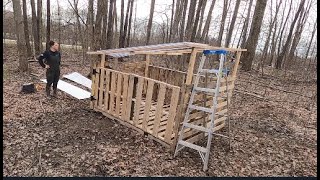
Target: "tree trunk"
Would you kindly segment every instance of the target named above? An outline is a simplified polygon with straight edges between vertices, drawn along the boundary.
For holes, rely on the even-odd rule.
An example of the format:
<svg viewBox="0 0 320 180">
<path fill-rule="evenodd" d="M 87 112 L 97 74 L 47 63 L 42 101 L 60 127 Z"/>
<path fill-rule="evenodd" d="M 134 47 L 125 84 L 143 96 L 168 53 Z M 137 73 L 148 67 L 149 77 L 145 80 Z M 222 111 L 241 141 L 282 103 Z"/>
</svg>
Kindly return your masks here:
<svg viewBox="0 0 320 180">
<path fill-rule="evenodd" d="M 114 11 L 113 9 L 115 0 L 110 0 L 109 9 L 108 21 L 107 36 L 107 40 L 106 49 L 108 49 L 112 48 L 113 40 L 113 18 L 112 14 L 113 16 L 113 11 Z"/>
<path fill-rule="evenodd" d="M 117 17 L 117 13 L 116 6 L 117 8 L 116 2 L 118 1 L 114 1 L 113 13 L 112 17 L 113 17 L 114 24 L 113 31 L 114 32 L 113 35 L 114 37 L 113 38 L 114 40 L 117 39 L 118 35 L 117 27 L 118 27 Z M 116 41 L 114 43 L 114 47 L 118 47 L 119 46 L 115 43 L 119 43 Z"/>
<path fill-rule="evenodd" d="M 213 8 L 214 8 L 216 0 L 212 0 L 211 4 L 207 17 L 202 33 L 200 40 L 201 42 L 205 41 L 208 34 L 209 29 L 212 17 Z"/>
<path fill-rule="evenodd" d="M 197 0 L 190 0 L 190 4 L 189 8 L 188 19 L 185 33 L 185 37 L 188 39 L 192 38 L 191 37 L 192 32 L 193 28 L 192 30 L 192 26 L 194 23 L 195 13 Z"/>
<path fill-rule="evenodd" d="M 221 46 L 223 34 L 225 23 L 226 18 L 227 16 L 228 0 L 224 0 L 223 10 L 222 17 L 220 25 L 219 33 L 218 38 L 218 42 L 217 46 Z"/>
<path fill-rule="evenodd" d="M 124 45 L 126 37 L 128 33 L 127 34 L 128 30 L 129 16 L 130 11 L 129 13 L 130 10 L 131 0 L 128 0 L 126 13 L 124 26 L 123 39 L 123 45 Z"/>
<path fill-rule="evenodd" d="M 105 7 L 103 19 L 102 38 L 101 36 L 102 40 L 102 44 L 101 47 L 105 49 L 106 47 L 107 36 L 106 32 L 107 34 L 108 18 L 108 1 L 105 1 Z"/>
<path fill-rule="evenodd" d="M 196 35 L 196 40 L 199 41 L 200 41 L 201 37 L 202 27 L 203 25 L 204 13 L 206 6 L 207 0 L 203 0 L 202 9 L 201 7 L 200 17 L 198 29 Z"/>
<path fill-rule="evenodd" d="M 295 52 L 301 38 L 302 33 L 304 28 L 304 26 L 308 17 L 309 11 L 311 7 L 311 2 L 307 7 L 305 11 L 300 13 L 300 15 L 294 36 L 291 47 L 289 53 L 286 63 L 286 65 L 289 65 L 292 61 L 294 57 L 294 52 Z"/>
<path fill-rule="evenodd" d="M 183 1 L 183 6 L 181 5 L 183 9 L 182 12 L 182 18 L 180 22 L 180 42 L 183 42 L 184 41 L 185 33 L 185 24 L 186 14 L 188 2 L 188 0 L 183 0 L 182 3 Z M 177 26 L 178 28 L 178 25 Z"/>
<path fill-rule="evenodd" d="M 280 9 L 280 4 L 281 6 L 282 1 L 279 1 L 279 4 L 276 5 L 276 9 L 275 16 L 272 15 L 272 9 L 273 11 L 272 2 L 271 0 L 271 5 L 270 9 L 271 15 L 269 28 L 266 41 L 264 45 L 264 49 L 263 50 L 262 55 L 259 62 L 258 69 L 259 70 L 261 66 L 263 68 L 264 63 L 267 58 L 267 54 L 269 49 L 270 40 L 271 38 L 272 30 L 274 27 L 275 22 L 277 21 L 278 13 Z"/>
<path fill-rule="evenodd" d="M 233 16 L 232 17 L 231 22 L 226 38 L 225 47 L 228 47 L 230 43 L 234 27 L 236 19 L 237 19 L 237 16 L 241 0 L 237 0 L 236 3 L 234 10 Z"/>
<path fill-rule="evenodd" d="M 148 45 L 150 41 L 151 33 L 153 18 L 155 4 L 155 0 L 152 0 L 151 3 L 150 12 L 149 19 L 147 27 L 147 34 L 146 41 L 146 45 Z"/>
<path fill-rule="evenodd" d="M 89 1 L 87 21 L 88 27 L 88 32 L 87 30 L 88 35 L 87 36 L 88 46 L 91 50 L 93 49 L 94 39 L 93 30 L 93 26 L 94 18 L 93 20 L 94 15 L 93 4 L 94 4 L 94 0 L 91 0 Z"/>
<path fill-rule="evenodd" d="M 179 23 L 181 19 L 181 13 L 182 1 L 185 1 L 183 0 L 177 0 L 176 2 L 176 6 L 174 15 L 174 19 L 172 19 L 173 23 L 172 28 L 170 30 L 169 40 L 170 42 L 174 42 L 175 40 L 173 39 L 177 33 Z"/>
<path fill-rule="evenodd" d="M 94 29 L 94 46 L 93 50 L 99 50 L 101 47 L 101 28 L 102 22 L 103 14 L 102 10 L 103 12 L 105 8 L 104 5 L 104 1 L 102 0 L 98 0 L 97 3 L 97 11 L 95 24 Z"/>
<path fill-rule="evenodd" d="M 51 17 L 50 10 L 50 0 L 47 0 L 47 25 L 46 40 L 46 47 L 47 51 L 49 48 L 49 44 L 48 44 L 50 40 L 50 25 L 51 27 L 50 18 Z"/>
<path fill-rule="evenodd" d="M 32 18 L 32 23 L 33 39 L 34 37 L 33 43 L 34 41 L 34 46 L 35 54 L 38 55 L 40 54 L 40 40 L 37 38 L 39 38 L 38 34 L 41 33 L 37 30 L 40 30 L 36 27 L 38 27 L 37 20 L 36 12 L 35 7 L 35 1 L 33 0 L 29 1 L 31 2 Z"/>
<path fill-rule="evenodd" d="M 267 2 L 268 1 L 257 1 L 253 16 L 254 18 L 252 21 L 252 22 L 249 35 L 247 44 L 245 49 L 247 49 L 247 52 L 244 52 L 244 56 L 242 57 L 243 61 L 243 64 L 242 69 L 246 71 L 250 71 L 251 69 L 253 60 L 255 56 L 256 47 L 257 45 L 260 32 L 263 18 Z"/>
<path fill-rule="evenodd" d="M 276 69 L 281 69 L 282 65 L 282 63 L 289 48 L 290 43 L 292 39 L 292 35 L 294 27 L 297 21 L 297 19 L 300 13 L 301 12 L 305 2 L 305 0 L 301 0 L 299 7 L 296 13 L 293 21 L 290 27 L 290 28 L 289 32 L 288 37 L 284 46 L 281 52 L 277 58 L 276 63 Z"/>
<path fill-rule="evenodd" d="M 241 44 L 241 48 L 244 48 L 246 46 L 247 38 L 248 27 L 250 18 L 251 11 L 253 0 L 250 0 L 247 14 L 244 24 L 243 29 L 243 34 L 241 38 L 242 40 Z"/>
<path fill-rule="evenodd" d="M 119 48 L 123 48 L 124 46 L 125 39 L 124 34 L 124 0 L 121 0 L 121 7 L 120 22 L 120 28 L 119 43 Z"/>
<path fill-rule="evenodd" d="M 27 56 L 30 57 L 32 56 L 32 54 L 30 42 L 29 36 L 28 25 L 27 13 L 26 0 L 21 1 L 23 2 L 23 15 L 24 31 L 26 44 L 27 52 Z"/>
<path fill-rule="evenodd" d="M 28 62 L 26 56 L 27 58 L 27 53 L 24 31 L 20 31 L 25 28 L 23 26 L 23 21 L 21 9 L 20 0 L 12 0 L 14 17 L 16 28 L 17 44 L 19 59 L 19 70 L 24 72 L 28 70 Z"/>
<path fill-rule="evenodd" d="M 306 61 L 308 58 L 310 50 L 313 40 L 315 33 L 317 29 L 317 18 L 316 18 L 313 29 L 310 41 L 309 42 L 309 43 L 305 57 Z"/>
<path fill-rule="evenodd" d="M 134 0 L 131 0 L 130 10 L 129 21 L 128 33 L 127 38 L 127 42 L 126 47 L 129 47 L 130 45 L 131 28 L 132 22 L 132 16 L 133 8 Z"/>
<path fill-rule="evenodd" d="M 42 52 L 43 50 L 43 43 L 42 45 L 43 39 L 42 39 L 44 36 L 43 37 L 44 31 L 42 20 L 42 0 L 37 0 L 37 15 L 36 20 L 37 24 L 36 22 L 37 28 L 37 38 L 39 46 L 39 52 Z"/>
<path fill-rule="evenodd" d="M 205 0 L 199 0 L 197 9 L 196 14 L 195 20 L 193 26 L 193 28 L 190 40 L 191 42 L 195 42 L 195 37 L 197 32 L 199 20 L 200 18 L 200 13 L 202 8 L 203 2 Z"/>
</svg>

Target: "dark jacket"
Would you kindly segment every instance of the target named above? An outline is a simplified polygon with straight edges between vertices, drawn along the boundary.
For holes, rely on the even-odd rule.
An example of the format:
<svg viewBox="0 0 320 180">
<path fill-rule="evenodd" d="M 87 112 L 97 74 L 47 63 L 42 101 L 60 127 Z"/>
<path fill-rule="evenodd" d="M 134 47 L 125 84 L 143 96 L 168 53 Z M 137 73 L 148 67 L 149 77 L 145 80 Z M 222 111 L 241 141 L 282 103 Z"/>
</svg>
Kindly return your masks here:
<svg viewBox="0 0 320 180">
<path fill-rule="evenodd" d="M 40 65 L 44 68 L 45 68 L 45 64 L 49 65 L 49 70 L 55 71 L 60 70 L 61 59 L 61 55 L 60 52 L 56 51 L 54 52 L 50 50 L 47 50 L 37 58 Z"/>
</svg>

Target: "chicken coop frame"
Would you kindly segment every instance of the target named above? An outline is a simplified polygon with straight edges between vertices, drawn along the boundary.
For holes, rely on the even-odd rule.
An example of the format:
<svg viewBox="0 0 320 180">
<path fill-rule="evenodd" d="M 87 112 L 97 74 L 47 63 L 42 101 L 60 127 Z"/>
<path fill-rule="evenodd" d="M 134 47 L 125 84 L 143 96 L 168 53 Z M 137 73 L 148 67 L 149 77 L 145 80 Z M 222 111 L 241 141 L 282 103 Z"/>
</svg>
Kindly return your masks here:
<svg viewBox="0 0 320 180">
<path fill-rule="evenodd" d="M 235 54 L 235 62 L 228 78 L 221 81 L 220 93 L 230 93 L 229 103 L 235 82 L 241 54 L 246 49 L 226 48 L 216 47 L 205 44 L 186 42 L 172 43 L 104 50 L 87 52 L 87 54 L 100 56 L 97 58 L 91 56 L 92 80 L 92 87 L 90 107 L 94 110 L 102 113 L 107 117 L 118 121 L 122 124 L 139 132 L 146 134 L 153 139 L 172 150 L 175 148 L 177 141 L 180 128 L 188 102 L 193 82 L 195 64 L 197 55 L 208 49 L 213 50 L 218 49 L 222 49 Z M 184 54 L 190 54 L 187 72 L 152 65 L 152 55 L 163 55 L 178 56 Z M 226 118 L 222 115 L 227 113 L 226 105 L 226 101 L 220 100 L 217 105 L 218 111 L 222 116 L 214 121 L 215 127 L 213 131 L 217 131 L 224 127 Z M 193 143 L 202 139 L 205 135 L 192 129 L 186 129 L 185 140 Z M 118 58 L 126 56 L 132 57 L 136 55 L 145 55 L 145 61 L 118 64 Z M 197 124 L 207 123 L 211 120 L 198 111 L 190 114 L 190 120 Z M 204 100 L 202 96 L 197 96 L 199 104 L 209 104 L 213 101 L 212 96 L 206 96 Z M 117 66 L 122 66 L 122 68 L 110 68 L 110 61 L 116 61 Z M 136 72 L 140 70 L 140 75 Z"/>
</svg>

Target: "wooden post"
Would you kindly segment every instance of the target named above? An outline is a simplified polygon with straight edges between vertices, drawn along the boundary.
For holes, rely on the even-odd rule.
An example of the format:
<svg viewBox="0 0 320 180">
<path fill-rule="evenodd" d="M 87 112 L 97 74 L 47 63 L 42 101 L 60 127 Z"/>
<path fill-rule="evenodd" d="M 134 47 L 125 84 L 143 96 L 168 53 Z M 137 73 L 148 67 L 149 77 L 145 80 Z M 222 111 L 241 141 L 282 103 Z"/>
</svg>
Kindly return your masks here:
<svg viewBox="0 0 320 180">
<path fill-rule="evenodd" d="M 234 67 L 232 72 L 231 77 L 235 78 L 237 73 L 237 71 L 239 64 L 241 55 L 241 51 L 237 51 L 236 54 L 236 59 Z"/>
<path fill-rule="evenodd" d="M 185 83 L 186 85 L 190 85 L 192 82 L 193 75 L 195 62 L 197 52 L 195 48 L 193 48 L 191 54 L 190 58 L 189 63 L 187 74 L 186 82 Z"/>
<path fill-rule="evenodd" d="M 146 62 L 145 73 L 145 77 L 148 77 L 148 73 L 150 62 L 150 56 L 148 53 L 146 56 Z"/>
<path fill-rule="evenodd" d="M 106 54 L 102 54 L 101 57 L 100 67 L 103 68 L 105 67 L 106 59 Z"/>
<path fill-rule="evenodd" d="M 235 64 L 233 68 L 232 75 L 231 73 L 231 78 L 233 78 L 233 80 L 230 86 L 234 87 L 235 82 L 236 78 L 236 76 L 238 68 L 240 61 L 241 53 L 242 53 L 241 51 L 237 51 L 236 53 L 236 57 Z M 233 89 L 230 93 L 228 100 L 230 103 L 231 96 L 232 98 L 232 94 L 231 92 L 233 91 Z M 229 93 L 228 91 L 227 93 Z"/>
</svg>

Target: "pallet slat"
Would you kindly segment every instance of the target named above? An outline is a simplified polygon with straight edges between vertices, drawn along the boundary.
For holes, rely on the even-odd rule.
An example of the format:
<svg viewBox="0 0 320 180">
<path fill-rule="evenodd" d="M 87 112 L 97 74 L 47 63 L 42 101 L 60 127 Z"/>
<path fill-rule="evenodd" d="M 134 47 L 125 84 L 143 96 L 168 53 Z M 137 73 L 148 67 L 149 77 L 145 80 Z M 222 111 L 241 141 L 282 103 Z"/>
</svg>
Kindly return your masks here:
<svg viewBox="0 0 320 180">
<path fill-rule="evenodd" d="M 100 77 L 100 83 L 99 90 L 100 88 L 99 92 L 98 107 L 102 107 L 103 98 L 104 90 L 103 92 L 105 80 L 105 71 L 106 70 L 102 69 L 100 71 L 101 76 Z"/>
<path fill-rule="evenodd" d="M 122 74 L 120 73 L 118 73 L 117 84 L 117 91 L 116 100 L 116 104 L 115 108 L 116 106 L 115 116 L 117 117 L 119 116 L 120 108 L 120 103 L 121 91 L 123 86 L 122 85 Z"/>
<path fill-rule="evenodd" d="M 127 102 L 125 110 L 125 114 L 124 112 L 125 115 L 124 120 L 126 121 L 130 121 L 131 108 L 132 102 L 133 91 L 134 85 L 134 78 L 133 76 L 129 76 L 128 92 L 127 97 Z"/>
<path fill-rule="evenodd" d="M 125 115 L 126 108 L 125 107 L 123 104 L 127 104 L 128 87 L 128 82 L 129 84 L 128 79 L 129 79 L 128 75 L 124 74 L 123 75 L 123 93 L 121 105 L 121 116 L 124 115 Z"/>
<path fill-rule="evenodd" d="M 144 110 L 144 117 L 142 123 L 143 130 L 144 129 L 146 129 L 150 114 L 149 113 L 151 108 L 152 98 L 154 83 L 154 81 L 149 81 L 151 80 L 147 81 L 147 83 L 146 102 Z"/>
<path fill-rule="evenodd" d="M 139 111 L 141 104 L 142 97 L 142 93 L 144 81 L 145 80 L 141 77 L 139 77 L 138 80 L 137 89 L 136 96 L 136 100 L 134 110 L 134 122 L 133 120 L 134 125 L 137 125 L 138 124 L 139 116 Z"/>
<path fill-rule="evenodd" d="M 110 82 L 111 84 L 110 79 L 110 72 L 107 68 L 105 73 L 106 73 L 105 77 L 106 75 L 106 86 L 105 93 L 105 97 L 104 102 L 105 100 L 104 105 L 104 109 L 107 113 L 109 106 L 109 102 L 108 104 L 109 100 L 109 94 Z"/>
<path fill-rule="evenodd" d="M 109 110 L 108 112 L 113 115 L 114 113 L 114 97 L 116 89 L 115 82 L 116 82 L 116 78 L 117 74 L 115 72 L 111 72 L 111 88 L 110 97 L 109 106 Z"/>
<path fill-rule="evenodd" d="M 162 83 L 161 82 L 160 87 L 158 97 L 156 109 L 155 121 L 153 130 L 152 134 L 155 136 L 159 135 L 158 134 L 158 130 L 160 122 L 160 118 L 162 114 L 163 105 L 165 97 L 166 87 L 166 85 Z"/>
<path fill-rule="evenodd" d="M 169 115 L 167 123 L 167 127 L 165 135 L 165 141 L 168 142 L 171 140 L 172 130 L 173 132 L 173 126 L 175 118 L 177 108 L 179 97 L 180 89 L 176 88 L 172 90 L 171 101 L 169 112 Z"/>
</svg>

